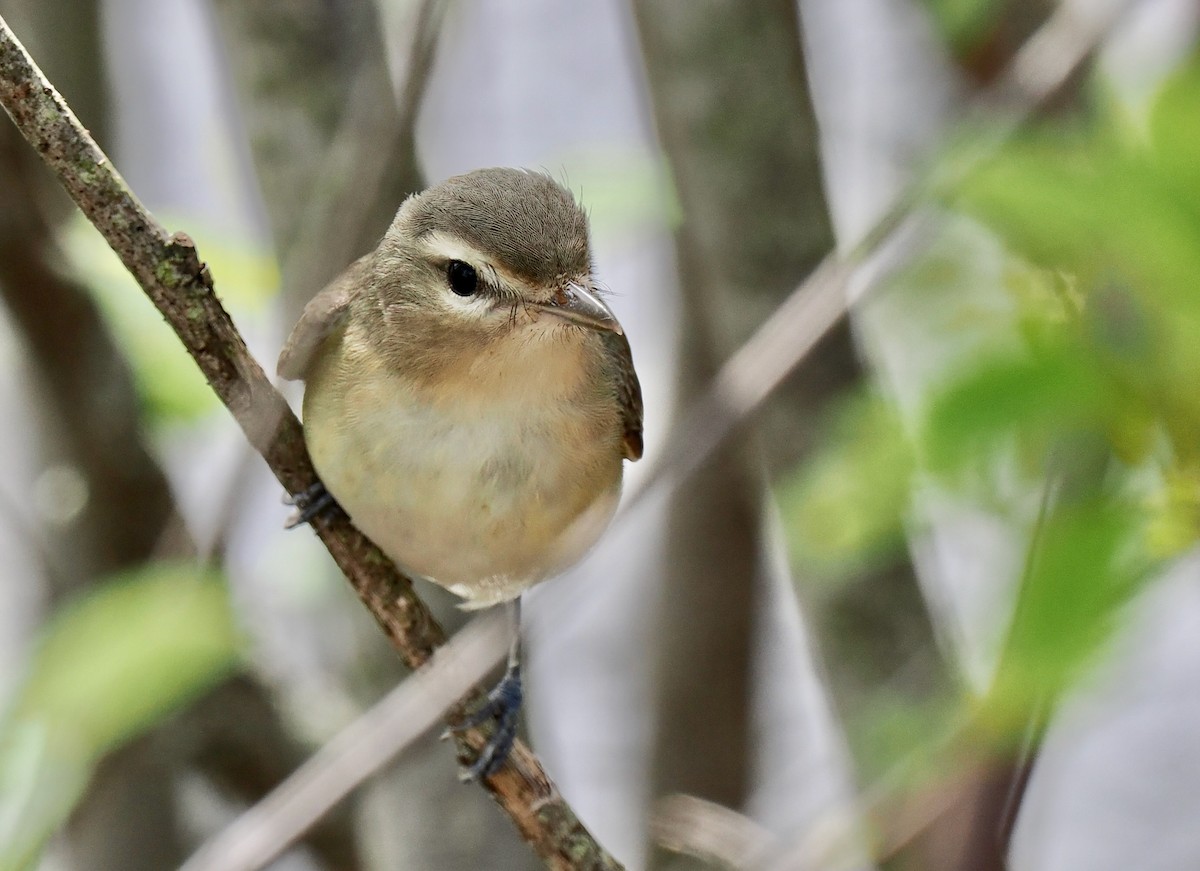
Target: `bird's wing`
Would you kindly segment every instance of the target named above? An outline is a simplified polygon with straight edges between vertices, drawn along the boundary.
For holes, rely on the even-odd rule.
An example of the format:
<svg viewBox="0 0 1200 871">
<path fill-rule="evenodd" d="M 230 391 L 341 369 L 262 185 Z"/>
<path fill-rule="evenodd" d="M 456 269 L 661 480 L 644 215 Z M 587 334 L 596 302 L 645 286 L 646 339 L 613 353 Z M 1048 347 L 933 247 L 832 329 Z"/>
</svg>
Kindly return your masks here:
<svg viewBox="0 0 1200 871">
<path fill-rule="evenodd" d="M 362 285 L 370 256 L 366 255 L 354 263 L 309 301 L 281 351 L 277 366 L 278 375 L 289 380 L 303 379 L 316 352 L 324 340 L 341 326 L 356 288 Z"/>
<path fill-rule="evenodd" d="M 615 374 L 618 399 L 621 403 L 624 428 L 624 440 L 625 458 L 632 461 L 640 459 L 643 454 L 643 405 L 640 384 L 634 368 L 630 346 L 625 335 L 606 331 L 603 336 L 606 345 L 616 364 Z"/>
</svg>

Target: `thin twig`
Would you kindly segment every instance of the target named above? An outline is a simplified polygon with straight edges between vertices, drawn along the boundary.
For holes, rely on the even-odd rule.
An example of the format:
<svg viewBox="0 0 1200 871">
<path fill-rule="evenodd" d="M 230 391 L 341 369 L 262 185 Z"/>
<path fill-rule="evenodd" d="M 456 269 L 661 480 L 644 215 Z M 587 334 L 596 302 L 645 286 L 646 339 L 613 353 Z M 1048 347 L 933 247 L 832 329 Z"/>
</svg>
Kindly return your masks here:
<svg viewBox="0 0 1200 871">
<path fill-rule="evenodd" d="M 104 237 L 183 342 L 212 387 L 285 488 L 295 494 L 317 482 L 297 419 L 252 356 L 214 291 L 212 278 L 189 237 L 181 233 L 168 234 L 140 203 L 0 17 L 0 102 L 29 142 L 55 172 L 68 193 Z M 413 669 L 421 667 L 446 640 L 442 629 L 413 591 L 411 580 L 400 574 L 375 546 L 343 517 L 316 520 L 315 530 L 404 661 Z M 588 833 L 525 745 L 518 745 L 506 764 L 482 783 L 516 825 L 521 834 L 550 868 L 562 869 L 621 867 Z M 473 757 L 487 738 L 481 730 L 472 729 L 459 738 L 459 754 Z M 454 708 L 450 719 L 458 718 L 462 709 Z"/>
<path fill-rule="evenodd" d="M 708 864 L 715 864 L 737 871 L 752 871 L 761 867 L 766 859 L 777 849 L 777 838 L 766 828 L 742 813 L 696 796 L 681 794 L 672 794 L 660 799 L 654 808 L 650 823 L 650 833 L 655 843 L 668 850 L 697 858 Z"/>
<path fill-rule="evenodd" d="M 845 253 L 831 252 L 723 365 L 705 394 L 686 411 L 672 436 L 671 448 L 661 453 L 623 503 L 622 513 L 629 513 L 657 488 L 673 486 L 699 468 L 765 401 L 855 303 L 848 290 L 859 286 L 865 266 L 899 240 L 923 238 L 927 222 L 918 215 L 918 207 L 928 202 L 932 193 L 949 190 L 997 152 L 1044 101 L 1091 56 L 1099 44 L 1140 0 L 1095 0 L 1085 13 L 1081 3 L 1065 2 L 1024 44 L 1002 77 L 968 106 L 964 119 L 970 124 L 981 122 L 975 147 L 925 173 L 899 194 L 868 232 Z"/>
<path fill-rule="evenodd" d="M 907 786 L 921 771 L 948 771 L 972 739 L 974 724 L 965 712 L 932 740 L 907 754 L 860 792 L 853 806 L 835 806 L 824 813 L 820 829 L 782 840 L 739 812 L 691 796 L 675 795 L 659 801 L 650 824 L 657 843 L 672 851 L 716 862 L 738 871 L 815 871 L 819 869 L 848 867 L 847 861 L 863 848 L 862 819 L 875 820 L 880 837 L 873 860 L 880 865 L 896 855 L 904 846 L 928 830 L 958 800 L 961 790 L 955 786 L 969 780 L 972 773 L 960 773 L 950 782 L 935 778 L 922 802 L 911 802 Z"/>
<path fill-rule="evenodd" d="M 253 871 L 268 864 L 359 785 L 390 763 L 401 751 L 431 728 L 448 708 L 483 677 L 508 648 L 509 620 L 498 614 L 490 614 L 473 621 L 436 652 L 427 665 L 400 685 L 326 744 L 272 792 L 199 849 L 179 871 Z"/>
</svg>

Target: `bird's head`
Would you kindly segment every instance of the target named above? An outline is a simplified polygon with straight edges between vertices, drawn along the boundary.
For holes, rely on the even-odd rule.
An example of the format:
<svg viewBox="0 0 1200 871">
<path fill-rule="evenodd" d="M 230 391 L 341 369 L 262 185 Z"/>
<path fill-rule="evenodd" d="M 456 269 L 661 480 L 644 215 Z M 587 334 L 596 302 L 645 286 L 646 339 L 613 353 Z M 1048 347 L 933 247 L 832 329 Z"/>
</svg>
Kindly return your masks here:
<svg viewBox="0 0 1200 871">
<path fill-rule="evenodd" d="M 621 332 L 621 326 L 596 291 L 592 276 L 587 217 L 569 192 L 545 174 L 516 169 L 492 167 L 453 177 L 405 201 L 376 253 L 370 303 L 384 322 L 379 327 L 411 366 L 430 352 L 463 355 L 509 339 L 591 342 L 596 331 Z"/>
</svg>

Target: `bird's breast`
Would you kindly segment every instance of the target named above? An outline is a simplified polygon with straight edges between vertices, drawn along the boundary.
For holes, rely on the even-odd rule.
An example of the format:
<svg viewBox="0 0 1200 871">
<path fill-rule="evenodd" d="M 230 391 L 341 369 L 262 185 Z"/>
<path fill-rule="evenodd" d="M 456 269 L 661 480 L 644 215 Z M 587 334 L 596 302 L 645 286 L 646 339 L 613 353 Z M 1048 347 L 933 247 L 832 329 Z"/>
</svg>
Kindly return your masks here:
<svg viewBox="0 0 1200 871">
<path fill-rule="evenodd" d="M 480 606 L 504 600 L 577 561 L 602 533 L 615 508 L 621 480 L 621 424 L 610 390 L 584 373 L 555 386 L 491 379 L 491 384 L 472 383 L 470 391 L 415 384 L 411 379 L 358 361 L 330 361 L 313 372 L 306 390 L 304 424 L 313 462 L 327 487 L 361 529 L 404 569 L 431 578 Z"/>
</svg>

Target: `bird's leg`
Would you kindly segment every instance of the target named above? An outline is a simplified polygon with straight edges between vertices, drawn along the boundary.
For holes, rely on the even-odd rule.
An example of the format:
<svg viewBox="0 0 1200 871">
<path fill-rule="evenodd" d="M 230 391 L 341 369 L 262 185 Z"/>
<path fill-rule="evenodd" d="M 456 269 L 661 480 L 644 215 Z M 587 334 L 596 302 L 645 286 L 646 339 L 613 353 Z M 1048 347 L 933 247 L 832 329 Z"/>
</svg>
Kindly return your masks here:
<svg viewBox="0 0 1200 871">
<path fill-rule="evenodd" d="M 309 522 L 321 515 L 329 515 L 335 512 L 344 512 L 340 505 L 319 479 L 318 481 L 305 490 L 290 497 L 287 501 L 298 509 L 291 514 L 285 523 L 285 529 L 292 529 Z"/>
<path fill-rule="evenodd" d="M 489 776 L 501 766 L 508 756 L 516 737 L 520 710 L 523 700 L 523 688 L 520 665 L 521 642 L 520 623 L 520 598 L 508 604 L 514 631 L 504 675 L 487 696 L 483 704 L 453 729 L 458 732 L 479 726 L 489 721 L 496 722 L 493 731 L 473 764 L 460 773 L 460 779 L 469 782 Z"/>
</svg>

